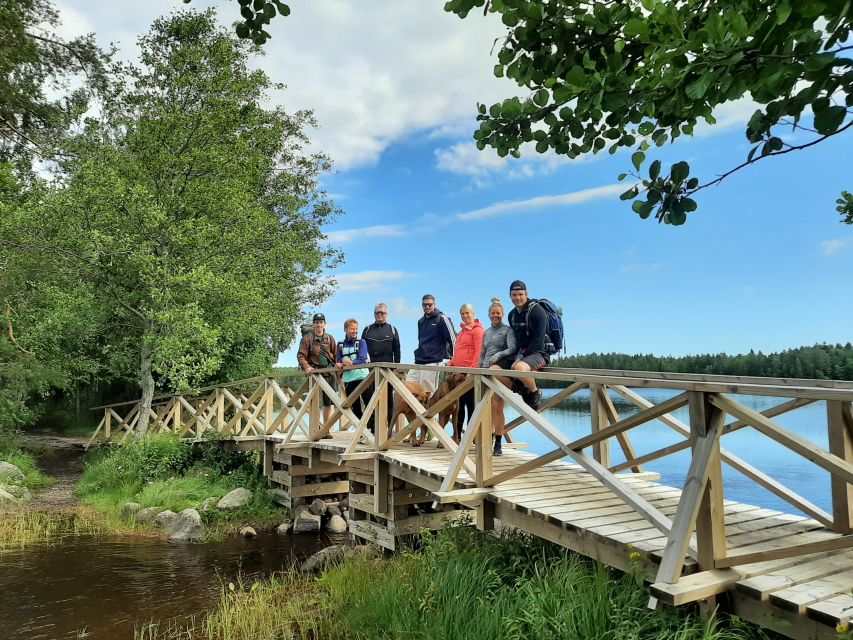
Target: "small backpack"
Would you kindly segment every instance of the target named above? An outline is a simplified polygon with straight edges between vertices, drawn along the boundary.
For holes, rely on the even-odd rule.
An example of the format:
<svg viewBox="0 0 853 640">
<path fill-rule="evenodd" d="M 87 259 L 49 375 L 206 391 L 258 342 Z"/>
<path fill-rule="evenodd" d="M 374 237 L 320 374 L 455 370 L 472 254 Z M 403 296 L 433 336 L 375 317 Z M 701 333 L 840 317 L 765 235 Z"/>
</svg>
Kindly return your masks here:
<svg viewBox="0 0 853 640">
<path fill-rule="evenodd" d="M 531 300 L 531 307 L 537 304 L 541 306 L 545 311 L 548 317 L 548 327 L 546 333 L 548 340 L 546 346 L 549 356 L 561 351 L 564 347 L 564 327 L 562 317 L 562 309 L 558 307 L 548 299 L 543 298 L 536 300 Z"/>
</svg>

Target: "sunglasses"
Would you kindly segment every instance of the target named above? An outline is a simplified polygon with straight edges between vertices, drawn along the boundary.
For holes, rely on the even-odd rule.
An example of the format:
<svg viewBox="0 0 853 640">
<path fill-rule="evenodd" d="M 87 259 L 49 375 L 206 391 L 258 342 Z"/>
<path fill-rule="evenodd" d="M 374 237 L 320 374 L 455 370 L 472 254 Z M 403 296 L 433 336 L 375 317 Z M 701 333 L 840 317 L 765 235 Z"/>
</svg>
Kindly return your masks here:
<svg viewBox="0 0 853 640">
<path fill-rule="evenodd" d="M 430 308 L 435 306 L 435 303 L 422 303 L 422 307 L 425 308 Z"/>
<path fill-rule="evenodd" d="M 387 314 L 387 312 L 380 311 L 376 311 L 375 310 L 374 315 L 379 316 L 386 316 Z"/>
</svg>

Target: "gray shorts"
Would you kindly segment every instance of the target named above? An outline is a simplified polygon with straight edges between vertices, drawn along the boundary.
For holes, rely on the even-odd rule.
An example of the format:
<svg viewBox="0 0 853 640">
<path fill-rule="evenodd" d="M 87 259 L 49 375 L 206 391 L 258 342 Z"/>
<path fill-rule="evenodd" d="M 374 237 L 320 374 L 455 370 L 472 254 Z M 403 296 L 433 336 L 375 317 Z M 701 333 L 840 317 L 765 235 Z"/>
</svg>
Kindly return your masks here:
<svg viewBox="0 0 853 640">
<path fill-rule="evenodd" d="M 525 363 L 529 366 L 531 371 L 539 371 L 549 365 L 549 360 L 544 354 L 537 352 L 517 359 L 516 362 L 521 361 Z"/>
</svg>

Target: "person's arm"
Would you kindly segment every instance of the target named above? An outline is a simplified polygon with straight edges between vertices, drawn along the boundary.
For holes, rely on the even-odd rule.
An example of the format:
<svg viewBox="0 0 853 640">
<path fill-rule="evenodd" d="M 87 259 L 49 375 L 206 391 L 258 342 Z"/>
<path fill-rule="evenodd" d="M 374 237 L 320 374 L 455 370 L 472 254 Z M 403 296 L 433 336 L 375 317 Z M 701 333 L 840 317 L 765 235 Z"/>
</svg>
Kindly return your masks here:
<svg viewBox="0 0 853 640">
<path fill-rule="evenodd" d="M 393 362 L 397 363 L 401 363 L 401 345 L 399 336 L 398 332 L 396 328 L 392 326 L 393 340 Z"/>
<path fill-rule="evenodd" d="M 441 328 L 441 332 L 444 339 L 444 344 L 449 344 L 451 354 L 454 355 L 456 350 L 456 333 L 448 315 L 442 314 L 440 319 L 439 326 Z"/>
<path fill-rule="evenodd" d="M 505 357 L 514 357 L 518 351 L 516 338 L 514 330 L 509 326 L 505 332 L 506 340 L 506 348 L 502 350 L 494 355 L 492 364 Z"/>
<path fill-rule="evenodd" d="M 342 348 L 337 350 L 337 355 L 335 359 L 336 362 L 341 365 L 343 364 L 343 352 Z"/>
<path fill-rule="evenodd" d="M 297 360 L 300 367 L 304 372 L 311 368 L 310 364 L 307 359 L 309 350 L 309 343 L 306 339 L 306 337 L 303 337 L 300 342 L 297 354 Z"/>
<path fill-rule="evenodd" d="M 530 339 L 528 349 L 528 354 L 538 352 L 545 352 L 546 336 L 548 325 L 548 317 L 546 312 L 540 304 L 536 304 L 528 310 L 528 324 L 530 328 Z"/>
<path fill-rule="evenodd" d="M 482 343 L 484 342 L 484 336 L 481 342 L 481 346 L 480 353 L 479 357 L 477 361 L 477 368 L 485 368 L 491 364 L 484 362 L 485 358 L 485 351 L 482 347 Z M 484 334 L 485 337 L 485 331 Z"/>
<path fill-rule="evenodd" d="M 352 362 L 353 365 L 359 365 L 364 364 L 368 362 L 368 352 L 367 348 L 366 341 L 362 339 L 363 340 L 359 340 L 358 354 L 356 358 Z"/>
<path fill-rule="evenodd" d="M 476 327 L 473 331 L 473 342 L 474 352 L 472 360 L 473 366 L 478 367 L 481 357 L 484 332 L 486 331 L 481 327 Z"/>
</svg>

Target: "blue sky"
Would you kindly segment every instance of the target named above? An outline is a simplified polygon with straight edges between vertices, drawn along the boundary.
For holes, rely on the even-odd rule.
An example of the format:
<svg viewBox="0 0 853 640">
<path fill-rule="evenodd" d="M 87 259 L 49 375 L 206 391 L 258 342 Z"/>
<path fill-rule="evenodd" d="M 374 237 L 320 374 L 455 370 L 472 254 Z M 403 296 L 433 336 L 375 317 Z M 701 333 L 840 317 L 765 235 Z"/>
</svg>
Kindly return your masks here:
<svg viewBox="0 0 853 640">
<path fill-rule="evenodd" d="M 700 195 L 700 209 L 680 228 L 640 220 L 617 196 L 624 188 L 615 177 L 630 167 L 629 154 L 595 157 L 573 162 L 530 154 L 515 162 L 473 148 L 475 105 L 517 94 L 515 85 L 491 76 L 493 39 L 503 31 L 492 19 L 473 16 L 463 22 L 441 10 L 442 1 L 376 0 L 369 11 L 348 0 L 313 0 L 292 2 L 293 16 L 273 22 L 266 55 L 256 63 L 288 88 L 271 99 L 289 109 L 314 108 L 321 128 L 312 133 L 313 146 L 332 155 L 337 170 L 322 183 L 345 213 L 327 229 L 329 241 L 345 250 L 346 262 L 335 274 L 340 290 L 323 307 L 332 333 L 340 339 L 343 320 L 351 316 L 370 323 L 375 302 L 386 301 L 403 341 L 403 359 L 411 362 L 422 293 L 434 293 L 440 307 L 457 322 L 459 305 L 470 302 L 484 321 L 489 299 L 496 294 L 508 303 L 508 284 L 517 277 L 527 282 L 531 296 L 549 297 L 566 310 L 568 352 L 613 351 L 680 355 L 701 352 L 773 351 L 818 342 L 848 342 L 853 308 L 853 228 L 839 224 L 834 202 L 841 190 L 851 188 L 850 135 L 744 170 Z M 134 56 L 133 40 L 159 14 L 184 6 L 177 0 L 156 0 L 146 3 L 64 0 L 60 4 L 67 34 L 95 31 L 103 44 L 116 41 L 124 57 Z M 746 100 L 720 110 L 720 126 L 704 128 L 699 136 L 649 153 L 665 164 L 686 158 L 701 179 L 711 178 L 742 161 L 749 149 L 742 131 L 754 107 Z M 193 1 L 195 7 L 214 5 L 232 20 L 233 3 Z M 283 365 L 295 361 L 292 349 L 279 358 Z"/>
</svg>

